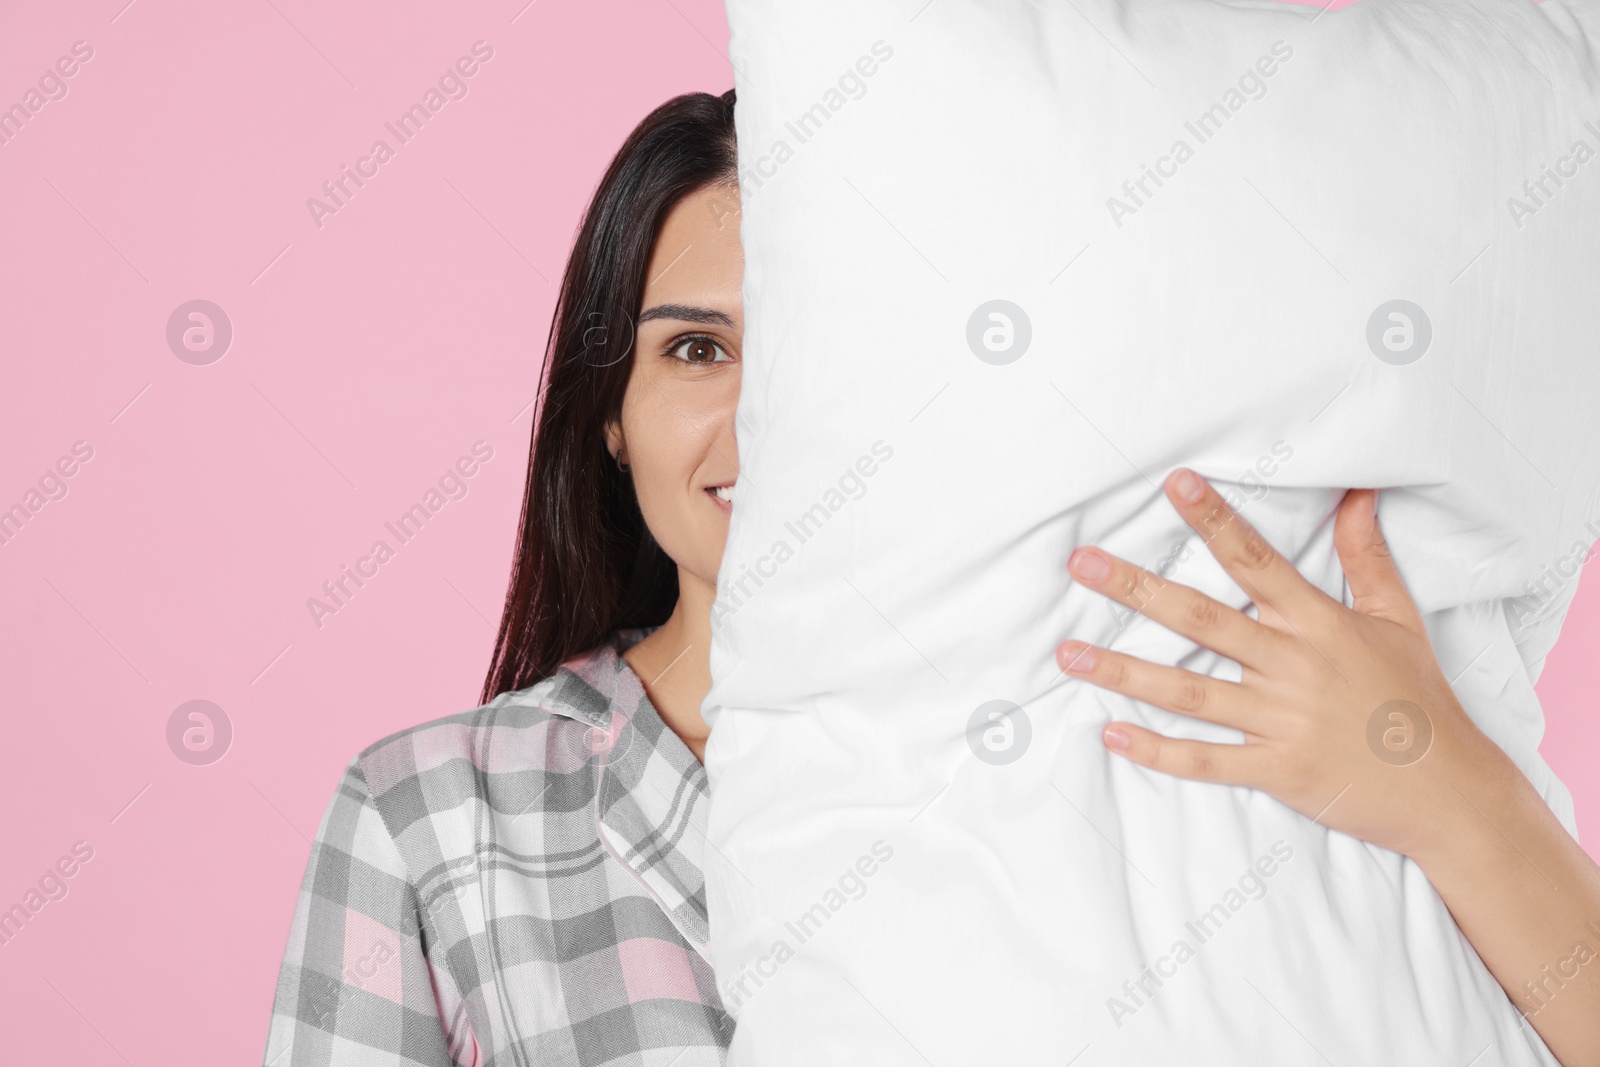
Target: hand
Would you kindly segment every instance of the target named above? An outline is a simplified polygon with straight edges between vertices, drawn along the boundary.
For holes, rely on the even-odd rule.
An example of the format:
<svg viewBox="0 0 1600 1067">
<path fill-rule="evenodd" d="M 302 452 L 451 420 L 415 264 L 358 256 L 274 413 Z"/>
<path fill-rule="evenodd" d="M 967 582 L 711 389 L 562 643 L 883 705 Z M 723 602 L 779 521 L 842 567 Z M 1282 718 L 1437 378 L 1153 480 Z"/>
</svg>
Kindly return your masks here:
<svg viewBox="0 0 1600 1067">
<path fill-rule="evenodd" d="M 1376 490 L 1349 490 L 1339 507 L 1334 542 L 1355 602 L 1351 609 L 1310 584 L 1197 474 L 1179 469 L 1165 483 L 1168 498 L 1225 570 L 1258 607 L 1258 619 L 1093 547 L 1079 548 L 1069 559 L 1069 572 L 1081 583 L 1242 666 L 1241 681 L 1230 682 L 1073 641 L 1058 646 L 1057 661 L 1067 674 L 1169 711 L 1238 729 L 1246 735 L 1242 745 L 1169 738 L 1131 723 L 1110 722 L 1101 735 L 1107 747 L 1140 765 L 1179 777 L 1258 788 L 1321 824 L 1412 857 L 1448 836 L 1472 784 L 1518 772 L 1507 756 L 1476 727 L 1455 698 L 1376 522 Z"/>
</svg>

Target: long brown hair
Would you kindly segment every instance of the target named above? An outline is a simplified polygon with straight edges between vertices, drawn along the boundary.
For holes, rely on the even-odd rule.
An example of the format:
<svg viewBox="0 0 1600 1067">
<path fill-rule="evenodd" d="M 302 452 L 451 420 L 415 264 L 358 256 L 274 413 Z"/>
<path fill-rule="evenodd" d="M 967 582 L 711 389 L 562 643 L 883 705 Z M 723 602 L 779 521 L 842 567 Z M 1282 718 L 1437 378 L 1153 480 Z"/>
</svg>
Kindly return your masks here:
<svg viewBox="0 0 1600 1067">
<path fill-rule="evenodd" d="M 542 397 L 532 433 L 528 471 L 509 586 L 482 702 L 548 677 L 566 660 L 595 649 L 620 628 L 659 625 L 669 617 L 678 597 L 677 569 L 645 526 L 629 474 L 619 470 L 604 441 L 605 424 L 619 418 L 633 360 L 634 331 L 654 244 L 668 212 L 687 195 L 707 185 L 734 182 L 737 172 L 733 89 L 719 95 L 692 93 L 678 96 L 652 111 L 631 133 L 610 164 L 588 206 L 563 275 L 541 371 Z"/>
</svg>

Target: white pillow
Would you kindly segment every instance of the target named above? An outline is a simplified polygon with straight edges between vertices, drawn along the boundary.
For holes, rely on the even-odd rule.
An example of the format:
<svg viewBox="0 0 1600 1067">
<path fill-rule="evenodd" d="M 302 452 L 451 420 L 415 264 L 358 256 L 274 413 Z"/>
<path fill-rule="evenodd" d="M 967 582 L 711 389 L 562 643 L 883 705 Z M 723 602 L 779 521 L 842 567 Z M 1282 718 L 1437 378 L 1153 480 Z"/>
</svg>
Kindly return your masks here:
<svg viewBox="0 0 1600 1067">
<path fill-rule="evenodd" d="M 1536 753 L 1543 719 L 1531 685 L 1572 593 L 1571 550 L 1595 541 L 1600 454 L 1590 435 L 1600 406 L 1600 121 L 1594 0 L 1372 0 L 1338 12 L 1244 0 L 810 0 L 727 0 L 737 78 L 747 328 L 738 426 L 741 472 L 714 616 L 708 902 L 718 985 L 737 1022 L 732 1064 L 1553 1063 L 1410 860 L 1316 825 L 1262 793 L 1156 775 L 1105 752 L 1098 729 L 1114 717 L 1184 737 L 1236 741 L 1238 734 L 1061 678 L 1052 650 L 1068 636 L 1235 679 L 1238 668 L 1070 583 L 1064 562 L 1075 545 L 1098 544 L 1241 607 L 1248 603 L 1183 526 L 1157 487 L 1172 467 L 1188 464 L 1228 488 L 1248 519 L 1327 592 L 1342 594 L 1330 516 L 1346 486 L 1381 486 L 1383 527 L 1464 704 L 1573 829 L 1571 799 Z M 993 700 L 1021 706 L 1005 731 L 984 733 Z"/>
</svg>

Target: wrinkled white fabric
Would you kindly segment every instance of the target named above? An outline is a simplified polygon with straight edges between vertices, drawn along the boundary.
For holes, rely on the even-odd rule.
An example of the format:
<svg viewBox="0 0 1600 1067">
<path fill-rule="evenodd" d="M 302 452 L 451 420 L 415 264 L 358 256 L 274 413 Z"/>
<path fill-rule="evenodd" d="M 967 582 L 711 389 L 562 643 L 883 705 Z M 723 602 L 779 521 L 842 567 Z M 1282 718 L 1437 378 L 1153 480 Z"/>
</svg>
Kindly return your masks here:
<svg viewBox="0 0 1600 1067">
<path fill-rule="evenodd" d="M 1554 1064 L 1411 860 L 1317 825 L 1263 793 L 1153 774 L 1105 752 L 1098 731 L 1115 717 L 1181 737 L 1237 741 L 1239 734 L 1064 679 L 1053 660 L 1067 636 L 1233 679 L 1239 668 L 1071 583 L 1064 564 L 1074 546 L 1094 543 L 1242 608 L 1250 604 L 1175 515 L 1158 485 L 1179 464 L 1207 474 L 1311 581 L 1345 596 L 1330 520 L 1346 486 L 1383 486 L 1380 520 L 1462 702 L 1575 832 L 1570 797 L 1537 754 L 1543 718 L 1533 687 L 1599 526 L 1600 134 L 1595 0 L 1372 0 L 1338 12 L 1240 0 L 727 1 L 737 76 L 747 335 L 737 429 L 741 471 L 714 615 L 708 899 L 718 987 L 738 1022 L 732 1064 Z M 969 735 L 974 712 L 992 700 L 1020 706 L 1016 714 Z"/>
</svg>

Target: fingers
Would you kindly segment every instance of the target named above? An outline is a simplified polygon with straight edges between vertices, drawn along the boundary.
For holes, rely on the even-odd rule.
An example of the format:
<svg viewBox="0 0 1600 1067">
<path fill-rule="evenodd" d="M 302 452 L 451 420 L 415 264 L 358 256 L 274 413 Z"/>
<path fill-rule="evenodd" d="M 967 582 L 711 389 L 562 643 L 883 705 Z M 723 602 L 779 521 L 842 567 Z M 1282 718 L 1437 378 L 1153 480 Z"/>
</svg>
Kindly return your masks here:
<svg viewBox="0 0 1600 1067">
<path fill-rule="evenodd" d="M 1348 584 L 1352 593 L 1354 611 L 1390 620 L 1417 633 L 1425 633 L 1420 614 L 1403 581 L 1377 521 L 1377 490 L 1353 489 L 1346 494 L 1339 507 L 1335 521 L 1334 542 Z"/>
<path fill-rule="evenodd" d="M 1069 571 L 1077 581 L 1198 644 L 1252 668 L 1258 668 L 1278 649 L 1282 636 L 1256 620 L 1189 587 L 1162 577 L 1094 547 L 1075 549 L 1068 561 Z"/>
<path fill-rule="evenodd" d="M 1215 559 L 1253 601 L 1289 620 L 1329 600 L 1325 595 L 1310 583 L 1249 524 L 1234 511 L 1205 479 L 1187 469 L 1178 469 L 1165 482 L 1166 495 L 1185 521 L 1199 534 Z"/>
<path fill-rule="evenodd" d="M 1098 686 L 1170 711 L 1252 733 L 1259 733 L 1267 712 L 1250 689 L 1238 683 L 1228 682 L 1178 668 L 1154 664 L 1140 658 L 1088 645 L 1078 641 L 1067 641 L 1057 648 L 1057 661 L 1064 672 Z"/>
<path fill-rule="evenodd" d="M 1267 780 L 1264 746 L 1256 744 L 1221 744 L 1171 738 L 1129 723 L 1113 722 L 1102 731 L 1102 739 L 1107 748 L 1142 766 L 1177 777 L 1198 781 L 1262 788 Z"/>
</svg>

